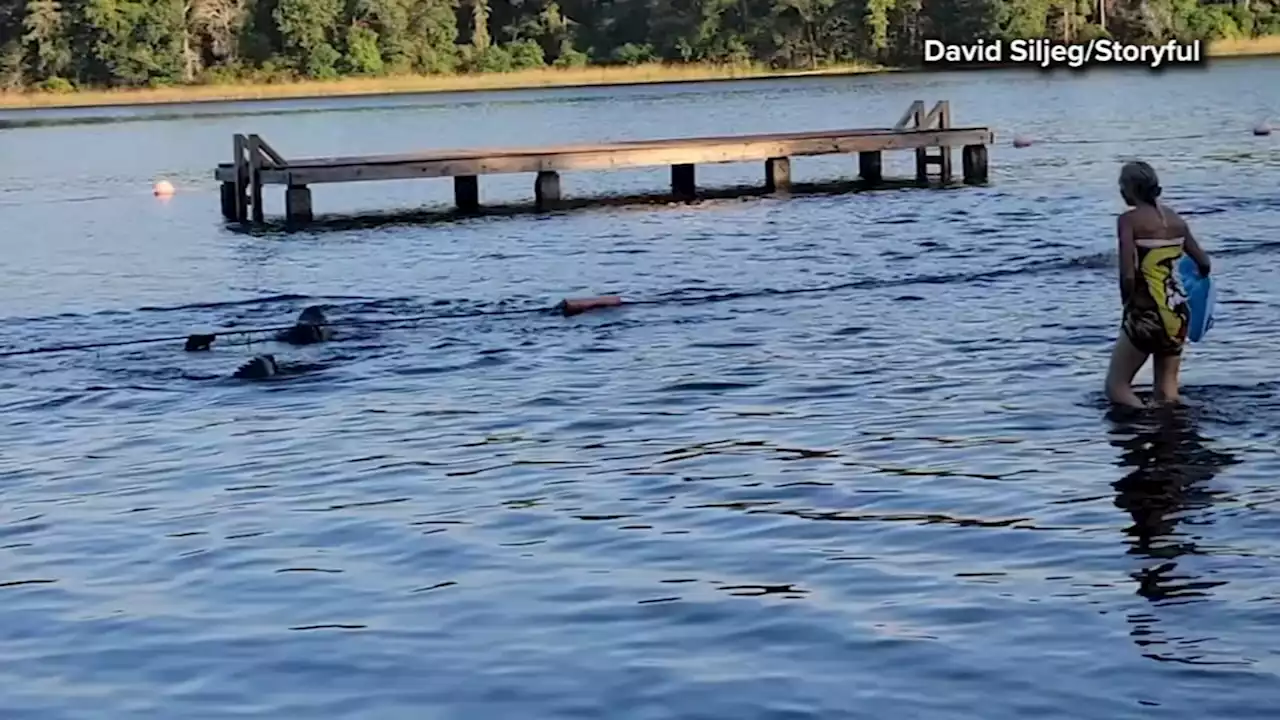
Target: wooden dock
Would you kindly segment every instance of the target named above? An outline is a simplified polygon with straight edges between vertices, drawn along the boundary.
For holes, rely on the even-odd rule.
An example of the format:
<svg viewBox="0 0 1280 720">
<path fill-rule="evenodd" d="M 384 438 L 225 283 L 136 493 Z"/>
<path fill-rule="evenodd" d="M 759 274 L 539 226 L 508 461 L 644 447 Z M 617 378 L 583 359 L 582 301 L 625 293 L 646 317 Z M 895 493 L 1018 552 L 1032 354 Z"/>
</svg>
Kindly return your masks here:
<svg viewBox="0 0 1280 720">
<path fill-rule="evenodd" d="M 941 101 L 926 113 L 923 101 L 915 101 L 894 127 L 733 136 L 667 139 L 537 148 L 442 150 L 408 154 L 287 160 L 257 135 L 234 135 L 234 162 L 220 164 L 214 174 L 221 183 L 221 210 L 229 221 L 264 223 L 263 185 L 285 185 L 285 222 L 302 224 L 313 219 L 310 184 L 453 177 L 457 209 L 470 212 L 479 208 L 479 176 L 504 173 L 535 173 L 534 198 L 539 209 L 552 209 L 561 198 L 560 172 L 660 166 L 671 166 L 672 195 L 683 200 L 696 198 L 695 166 L 699 164 L 764 161 L 766 189 L 779 192 L 790 186 L 790 157 L 858 153 L 859 177 L 868 184 L 881 182 L 881 152 L 893 150 L 915 150 L 917 183 L 929 185 L 931 167 L 942 184 L 952 182 L 952 147 L 962 147 L 962 178 L 968 185 L 988 182 L 987 146 L 993 142 L 993 133 L 986 127 L 952 128 L 948 101 Z"/>
</svg>

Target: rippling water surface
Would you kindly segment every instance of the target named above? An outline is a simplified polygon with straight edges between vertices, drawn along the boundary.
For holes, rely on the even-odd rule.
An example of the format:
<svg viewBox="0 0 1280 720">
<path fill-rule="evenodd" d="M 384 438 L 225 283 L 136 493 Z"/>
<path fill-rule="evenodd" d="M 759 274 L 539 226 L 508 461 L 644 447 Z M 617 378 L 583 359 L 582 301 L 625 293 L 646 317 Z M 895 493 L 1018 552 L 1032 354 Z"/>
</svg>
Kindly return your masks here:
<svg viewBox="0 0 1280 720">
<path fill-rule="evenodd" d="M 654 301 L 740 294 L 717 302 L 661 302 L 566 319 L 537 313 L 346 328 L 335 343 L 299 349 L 260 343 L 189 355 L 176 343 L 0 359 L 0 714 L 7 718 L 531 718 L 1243 718 L 1268 716 L 1280 698 L 1277 334 L 1280 143 L 1248 133 L 1257 119 L 1280 114 L 1280 61 L 1258 59 L 1187 72 L 942 74 L 616 89 L 0 114 L 0 349 L 284 324 L 306 304 L 324 303 L 338 320 L 547 307 L 563 296 L 612 292 Z M 445 222 L 325 223 L 306 233 L 244 235 L 222 226 L 210 170 L 228 154 L 232 132 L 259 132 L 287 156 L 889 124 L 915 99 L 950 99 L 957 124 L 989 124 L 997 133 L 990 187 L 642 204 Z M 1149 160 L 1213 257 L 1220 285 L 1219 325 L 1185 360 L 1187 412 L 1129 419 L 1109 414 L 1099 390 L 1119 317 L 1113 250 L 1118 164 L 1135 155 Z M 448 181 L 315 188 L 320 214 L 447 206 Z M 665 169 L 565 175 L 569 196 L 661 192 Z M 304 373 L 261 384 L 228 379 L 250 353 L 267 351 Z M 796 160 L 798 180 L 834 180 L 857 172 L 849 158 Z M 484 203 L 527 202 L 530 177 L 484 178 Z M 699 168 L 702 184 L 760 183 L 760 167 Z M 149 195 L 160 176 L 180 188 L 169 203 Z M 910 176 L 910 154 L 886 157 L 889 173 Z M 1008 145 L 1015 132 L 1041 141 L 1022 151 Z"/>
</svg>

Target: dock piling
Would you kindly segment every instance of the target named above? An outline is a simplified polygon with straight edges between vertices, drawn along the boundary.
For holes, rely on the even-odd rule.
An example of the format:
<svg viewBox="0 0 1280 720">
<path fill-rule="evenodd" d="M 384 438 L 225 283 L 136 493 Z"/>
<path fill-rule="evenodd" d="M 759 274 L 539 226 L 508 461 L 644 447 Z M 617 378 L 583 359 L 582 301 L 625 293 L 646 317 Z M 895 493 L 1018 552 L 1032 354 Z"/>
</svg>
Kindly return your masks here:
<svg viewBox="0 0 1280 720">
<path fill-rule="evenodd" d="M 291 185 L 287 187 L 285 195 L 286 221 L 291 224 L 302 224 L 311 222 L 313 217 L 311 189 L 304 185 Z"/>
<path fill-rule="evenodd" d="M 454 176 L 454 184 L 455 204 L 458 210 L 465 213 L 472 213 L 479 210 L 479 195 L 478 176 L 472 175 Z"/>
<path fill-rule="evenodd" d="M 791 174 L 790 159 L 786 157 L 769 158 L 765 163 L 766 185 L 767 190 L 772 193 L 785 192 L 791 188 Z"/>
<path fill-rule="evenodd" d="M 696 177 L 694 164 L 676 164 L 671 167 L 672 192 L 675 197 L 682 200 L 693 200 L 696 196 Z"/>
<path fill-rule="evenodd" d="M 263 185 L 285 186 L 285 217 L 292 225 L 312 219 L 312 184 L 453 177 L 455 205 L 463 214 L 479 210 L 479 175 L 533 173 L 536 207 L 546 210 L 562 204 L 561 173 L 568 172 L 669 166 L 672 195 L 683 201 L 697 198 L 696 165 L 763 161 L 767 188 L 776 194 L 792 188 L 791 159 L 798 157 L 858 154 L 858 172 L 864 186 L 872 187 L 884 181 L 882 159 L 885 151 L 912 151 L 916 157 L 916 180 L 928 186 L 934 167 L 943 185 L 952 181 L 951 148 L 962 147 L 964 182 L 977 185 L 987 181 L 987 147 L 994 137 L 987 127 L 953 128 L 947 100 L 935 103 L 928 111 L 923 101 L 915 101 L 895 126 L 866 128 L 577 144 L 542 148 L 436 150 L 394 155 L 313 158 L 287 160 L 257 135 L 234 134 L 232 162 L 219 164 L 213 176 L 221 184 L 220 203 L 223 217 L 243 223 L 264 221 Z"/>
<path fill-rule="evenodd" d="M 858 154 L 859 162 L 859 177 L 866 183 L 874 185 L 883 181 L 882 166 L 882 153 L 879 151 L 863 151 Z"/>
<path fill-rule="evenodd" d="M 233 221 L 237 220 L 236 184 L 231 182 L 222 182 L 220 185 L 220 198 L 221 212 L 224 218 L 228 221 Z"/>
<path fill-rule="evenodd" d="M 988 182 L 988 153 L 986 145 L 965 145 L 962 149 L 962 171 L 964 182 L 971 185 L 984 184 Z"/>
<path fill-rule="evenodd" d="M 537 175 L 535 181 L 535 204 L 539 210 L 553 209 L 558 205 L 561 199 L 561 187 L 559 173 L 552 171 L 540 171 Z"/>
</svg>

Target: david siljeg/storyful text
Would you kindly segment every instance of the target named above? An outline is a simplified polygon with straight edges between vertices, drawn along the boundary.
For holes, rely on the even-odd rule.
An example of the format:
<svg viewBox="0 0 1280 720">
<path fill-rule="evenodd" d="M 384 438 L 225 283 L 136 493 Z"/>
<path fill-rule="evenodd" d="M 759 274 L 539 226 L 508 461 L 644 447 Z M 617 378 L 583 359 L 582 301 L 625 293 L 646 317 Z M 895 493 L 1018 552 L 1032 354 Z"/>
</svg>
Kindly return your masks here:
<svg viewBox="0 0 1280 720">
<path fill-rule="evenodd" d="M 1046 68 L 1054 66 L 1081 68 L 1098 64 L 1140 64 L 1155 68 L 1173 64 L 1199 64 L 1203 57 L 1200 39 L 1185 44 L 1173 41 L 1161 44 L 1127 44 L 1104 38 L 1097 38 L 1081 43 L 1063 43 L 1041 38 L 1037 39 L 993 40 L 979 40 L 973 43 L 953 44 L 930 38 L 924 42 L 924 62 L 934 64 L 1024 64 Z"/>
</svg>

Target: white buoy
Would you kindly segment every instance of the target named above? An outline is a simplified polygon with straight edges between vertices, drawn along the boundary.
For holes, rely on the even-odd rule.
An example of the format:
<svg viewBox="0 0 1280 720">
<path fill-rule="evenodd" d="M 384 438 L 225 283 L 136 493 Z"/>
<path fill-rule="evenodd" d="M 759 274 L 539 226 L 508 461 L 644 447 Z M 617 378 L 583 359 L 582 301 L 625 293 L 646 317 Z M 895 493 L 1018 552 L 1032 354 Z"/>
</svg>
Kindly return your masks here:
<svg viewBox="0 0 1280 720">
<path fill-rule="evenodd" d="M 174 194 L 175 190 L 174 186 L 168 181 L 162 180 L 155 183 L 153 189 L 153 194 L 157 197 L 170 197 Z"/>
<path fill-rule="evenodd" d="M 1012 145 L 1016 148 L 1025 148 L 1030 146 L 1033 144 L 1033 140 L 1028 136 L 1019 134 L 1014 136 Z"/>
<path fill-rule="evenodd" d="M 1270 135 L 1272 130 L 1268 123 L 1264 121 L 1257 124 L 1253 129 L 1253 134 L 1256 136 L 1266 136 Z"/>
</svg>

